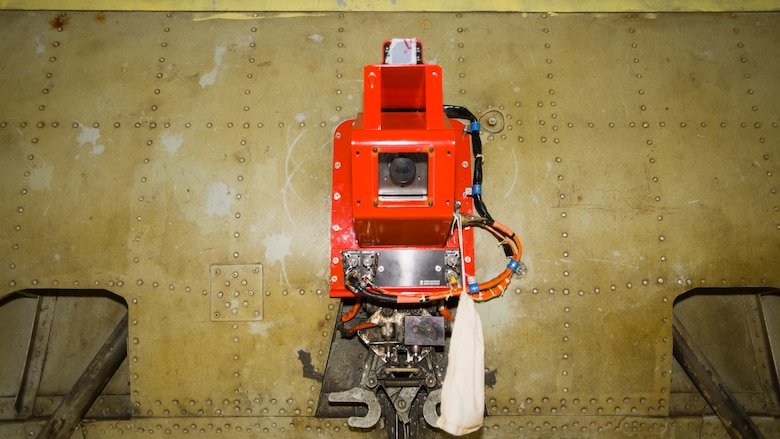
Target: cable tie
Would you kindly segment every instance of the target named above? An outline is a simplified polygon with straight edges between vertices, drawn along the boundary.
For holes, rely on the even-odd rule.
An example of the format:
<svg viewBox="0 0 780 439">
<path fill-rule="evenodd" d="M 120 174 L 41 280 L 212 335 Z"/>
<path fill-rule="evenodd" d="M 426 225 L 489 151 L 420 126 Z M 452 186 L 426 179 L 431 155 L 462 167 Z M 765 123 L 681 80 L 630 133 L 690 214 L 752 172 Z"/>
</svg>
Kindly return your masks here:
<svg viewBox="0 0 780 439">
<path fill-rule="evenodd" d="M 476 121 L 472 121 L 469 127 L 470 131 L 475 132 L 475 131 L 478 132 L 480 131 L 480 122 Z"/>
</svg>

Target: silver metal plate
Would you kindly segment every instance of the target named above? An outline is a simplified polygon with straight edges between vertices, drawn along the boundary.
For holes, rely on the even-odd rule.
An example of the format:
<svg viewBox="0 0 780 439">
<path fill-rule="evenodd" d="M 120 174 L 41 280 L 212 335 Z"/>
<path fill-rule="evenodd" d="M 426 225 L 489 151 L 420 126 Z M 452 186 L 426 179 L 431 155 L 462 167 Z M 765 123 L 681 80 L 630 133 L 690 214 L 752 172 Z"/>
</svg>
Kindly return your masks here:
<svg viewBox="0 0 780 439">
<path fill-rule="evenodd" d="M 458 266 L 460 260 L 458 252 L 447 250 L 425 250 L 402 249 L 398 250 L 378 250 L 378 264 L 375 283 L 383 287 L 398 287 L 443 286 L 447 285 L 446 276 L 448 271 L 448 267 L 445 262 L 448 255 L 457 255 Z"/>
</svg>

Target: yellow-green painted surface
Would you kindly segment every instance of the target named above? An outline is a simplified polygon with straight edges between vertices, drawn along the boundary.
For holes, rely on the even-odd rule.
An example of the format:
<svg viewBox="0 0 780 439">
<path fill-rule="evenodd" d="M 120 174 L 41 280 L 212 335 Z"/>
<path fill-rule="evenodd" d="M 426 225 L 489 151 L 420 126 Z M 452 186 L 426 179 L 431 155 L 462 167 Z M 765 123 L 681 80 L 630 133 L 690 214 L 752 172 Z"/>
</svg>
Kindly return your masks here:
<svg viewBox="0 0 780 439">
<path fill-rule="evenodd" d="M 130 316 L 130 339 L 126 374 L 132 419 L 84 424 L 84 437 L 229 435 L 237 437 L 271 436 L 384 437 L 385 430 L 350 431 L 343 421 L 313 418 L 321 384 L 303 376 L 298 351 L 310 353 L 314 370 L 324 371 L 339 303 L 328 297 L 331 151 L 334 127 L 362 110 L 362 66 L 380 61 L 382 40 L 411 35 L 424 42 L 426 61 L 442 65 L 445 102 L 469 107 L 481 117 L 489 113 L 503 124 L 485 125 L 485 199 L 495 217 L 519 234 L 530 274 L 513 282 L 504 297 L 477 306 L 484 323 L 487 369 L 495 371 L 496 385 L 486 389 L 488 418 L 481 437 L 588 437 L 605 431 L 620 437 L 700 437 L 724 434 L 710 418 L 673 416 L 671 319 L 674 298 L 696 287 L 780 287 L 780 204 L 777 181 L 780 146 L 780 15 L 773 13 L 668 14 L 430 13 L 353 13 L 348 1 L 343 12 L 230 14 L 228 21 L 202 12 L 0 12 L 0 189 L 0 296 L 23 290 L 56 289 L 88 297 L 110 291 L 126 300 Z M 11 355 L 3 357 L 0 415 L 8 421 L 24 348 L 30 305 L 1 306 L 0 334 Z M 100 332 L 117 311 L 65 301 L 62 320 L 95 319 L 83 332 Z M 485 279 L 506 264 L 491 238 L 479 235 L 477 245 L 478 276 Z M 738 383 L 746 401 L 763 396 L 755 347 L 745 345 L 741 359 L 751 377 Z M 70 334 L 57 338 L 77 357 L 90 358 L 95 347 Z M 35 420 L 0 425 L 12 437 L 26 437 L 40 427 Z M 714 310 L 741 309 L 737 317 L 712 314 L 719 321 L 746 321 L 748 302 L 726 301 Z M 221 298 L 229 281 L 248 303 L 234 306 Z M 780 431 L 771 419 L 760 423 L 769 438 Z M 84 361 L 60 365 L 76 376 Z M 745 342 L 743 327 L 729 342 Z M 41 414 L 56 403 L 42 399 Z M 47 381 L 54 394 L 64 390 Z"/>
<path fill-rule="evenodd" d="M 259 2 L 250 0 L 198 0 L 188 1 L 166 0 L 130 0 L 122 1 L 70 0 L 55 1 L 47 0 L 0 0 L 0 9 L 38 10 L 142 11 L 207 11 L 214 12 L 237 11 L 362 11 L 375 12 L 382 11 L 405 12 L 468 12 L 485 11 L 518 12 L 712 12 L 735 11 L 772 11 L 780 9 L 780 3 L 776 0 L 747 0 L 743 1 L 705 0 L 622 1 L 586 0 L 553 0 L 549 1 L 533 0 L 451 0 L 445 1 L 427 0 L 423 1 L 405 0 L 300 0 L 287 1 L 273 0 Z"/>
</svg>

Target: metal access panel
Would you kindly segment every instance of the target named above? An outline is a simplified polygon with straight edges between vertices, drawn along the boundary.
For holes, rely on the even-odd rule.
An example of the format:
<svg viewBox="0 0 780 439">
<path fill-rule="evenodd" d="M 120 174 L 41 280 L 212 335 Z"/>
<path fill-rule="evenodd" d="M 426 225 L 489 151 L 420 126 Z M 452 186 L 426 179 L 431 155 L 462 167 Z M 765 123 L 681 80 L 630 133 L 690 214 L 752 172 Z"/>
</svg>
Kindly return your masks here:
<svg viewBox="0 0 780 439">
<path fill-rule="evenodd" d="M 263 296 L 262 265 L 256 264 L 252 265 L 214 265 L 210 267 L 210 285 L 211 317 L 212 321 L 258 321 L 263 319 Z"/>
</svg>

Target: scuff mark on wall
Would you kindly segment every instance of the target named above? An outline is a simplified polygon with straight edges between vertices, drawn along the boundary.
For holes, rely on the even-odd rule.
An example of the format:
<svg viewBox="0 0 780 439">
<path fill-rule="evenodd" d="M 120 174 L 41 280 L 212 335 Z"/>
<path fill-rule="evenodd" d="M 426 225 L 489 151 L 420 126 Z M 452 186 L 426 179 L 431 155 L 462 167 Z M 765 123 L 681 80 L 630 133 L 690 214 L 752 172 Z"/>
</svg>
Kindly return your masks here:
<svg viewBox="0 0 780 439">
<path fill-rule="evenodd" d="M 283 280 L 289 287 L 289 282 L 287 277 L 285 263 L 285 257 L 292 255 L 290 249 L 291 246 L 292 236 L 281 234 L 273 234 L 264 238 L 262 242 L 265 248 L 265 262 L 270 265 L 281 263 L 281 270 L 280 281 Z"/>
<path fill-rule="evenodd" d="M 306 378 L 312 379 L 318 382 L 323 382 L 323 373 L 316 371 L 314 366 L 312 362 L 312 358 L 310 353 L 303 349 L 298 349 L 297 354 L 298 358 L 302 365 L 303 377 Z"/>
<path fill-rule="evenodd" d="M 300 169 L 298 162 L 292 159 L 292 153 L 296 145 L 307 131 L 303 129 L 292 142 L 288 142 L 288 149 L 285 161 L 285 183 L 281 190 L 282 194 L 283 207 L 287 217 L 291 224 L 297 229 L 298 227 L 291 214 L 289 209 L 287 196 L 289 190 L 296 191 L 292 187 L 293 177 Z M 289 127 L 288 129 L 287 135 L 289 140 Z"/>
<path fill-rule="evenodd" d="M 166 130 L 161 133 L 160 138 L 160 142 L 168 153 L 171 155 L 175 154 L 181 146 L 183 142 L 183 133 L 172 133 Z"/>
<path fill-rule="evenodd" d="M 39 55 L 43 54 L 45 50 L 45 47 L 41 42 L 39 37 L 36 37 L 36 54 Z"/>
<path fill-rule="evenodd" d="M 102 154 L 105 150 L 105 145 L 98 143 L 98 139 L 102 138 L 99 128 L 89 127 L 77 121 L 76 122 L 81 129 L 81 130 L 76 139 L 79 143 L 77 147 L 81 147 L 87 144 L 91 144 L 93 147 L 89 154 L 92 155 L 97 155 Z M 81 157 L 78 153 L 74 158 L 77 160 Z"/>
<path fill-rule="evenodd" d="M 516 154 L 514 148 L 509 148 L 512 154 L 514 166 L 514 174 L 512 182 L 504 195 L 504 199 L 508 198 L 512 192 L 516 184 L 519 172 L 519 168 Z"/>
<path fill-rule="evenodd" d="M 32 168 L 28 176 L 25 178 L 27 186 L 32 190 L 49 190 L 53 179 L 54 167 L 44 162 Z"/>
<path fill-rule="evenodd" d="M 214 84 L 217 76 L 218 70 L 222 62 L 225 53 L 227 49 L 225 46 L 216 46 L 214 53 L 214 62 L 215 66 L 212 70 L 202 75 L 199 81 L 200 86 L 203 88 Z"/>
<path fill-rule="evenodd" d="M 227 216 L 231 214 L 231 210 L 234 199 L 234 190 L 222 182 L 214 182 L 209 185 L 208 194 L 206 205 L 206 214 L 209 216 Z"/>
</svg>

